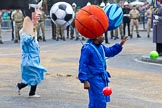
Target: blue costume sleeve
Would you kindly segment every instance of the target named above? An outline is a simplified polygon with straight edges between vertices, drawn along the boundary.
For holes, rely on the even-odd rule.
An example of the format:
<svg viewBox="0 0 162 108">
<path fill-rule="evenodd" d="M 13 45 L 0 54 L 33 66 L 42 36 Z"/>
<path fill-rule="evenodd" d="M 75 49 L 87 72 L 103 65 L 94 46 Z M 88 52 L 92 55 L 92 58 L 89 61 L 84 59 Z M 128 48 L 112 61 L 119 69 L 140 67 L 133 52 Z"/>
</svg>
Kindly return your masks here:
<svg viewBox="0 0 162 108">
<path fill-rule="evenodd" d="M 79 72 L 78 77 L 81 82 L 86 81 L 88 78 L 88 74 L 87 76 L 88 72 L 87 74 L 88 71 L 88 67 L 87 65 L 89 58 L 89 51 L 88 51 L 86 46 L 84 45 L 81 50 L 81 53 L 79 63 Z"/>
<path fill-rule="evenodd" d="M 108 57 L 113 57 L 122 51 L 122 46 L 121 45 L 117 43 L 118 44 L 116 44 L 112 46 L 107 48 L 107 47 L 103 45 L 105 52 L 105 56 Z"/>
<path fill-rule="evenodd" d="M 90 43 L 91 44 L 84 45 L 81 50 L 81 54 L 79 62 L 79 72 L 78 77 L 81 82 L 86 81 L 90 78 L 95 77 L 93 76 L 98 75 L 104 73 L 106 68 L 106 64 L 104 60 L 105 60 L 105 56 L 108 57 L 112 57 L 116 55 L 121 52 L 122 48 L 123 47 L 119 44 L 116 44 L 110 47 L 107 47 L 103 45 L 100 46 L 96 46 Z M 103 49 L 102 47 L 103 46 Z"/>
</svg>

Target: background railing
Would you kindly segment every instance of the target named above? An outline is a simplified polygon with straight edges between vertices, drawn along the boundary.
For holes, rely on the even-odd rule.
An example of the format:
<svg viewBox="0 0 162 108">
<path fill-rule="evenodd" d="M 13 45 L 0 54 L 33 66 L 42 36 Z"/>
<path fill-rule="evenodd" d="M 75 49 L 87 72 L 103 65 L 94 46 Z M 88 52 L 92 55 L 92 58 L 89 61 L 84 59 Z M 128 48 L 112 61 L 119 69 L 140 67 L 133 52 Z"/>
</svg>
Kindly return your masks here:
<svg viewBox="0 0 162 108">
<path fill-rule="evenodd" d="M 1 28 L 4 29 L 11 29 L 12 28 L 11 24 L 11 20 L 3 20 L 1 24 Z M 45 23 L 44 21 L 45 24 L 45 27 L 51 27 L 51 19 L 47 18 L 49 19 L 45 19 Z"/>
</svg>

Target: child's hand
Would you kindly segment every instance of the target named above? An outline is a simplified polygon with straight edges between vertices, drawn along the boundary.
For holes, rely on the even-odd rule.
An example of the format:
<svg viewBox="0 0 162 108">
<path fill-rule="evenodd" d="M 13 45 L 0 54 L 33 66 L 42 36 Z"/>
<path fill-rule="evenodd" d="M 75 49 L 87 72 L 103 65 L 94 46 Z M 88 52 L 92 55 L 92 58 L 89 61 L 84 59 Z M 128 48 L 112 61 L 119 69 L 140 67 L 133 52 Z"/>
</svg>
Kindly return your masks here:
<svg viewBox="0 0 162 108">
<path fill-rule="evenodd" d="M 84 81 L 84 89 L 89 89 L 90 87 L 90 85 L 88 81 Z"/>
<path fill-rule="evenodd" d="M 122 40 L 120 44 L 121 46 L 125 44 L 125 43 L 128 39 L 128 36 L 125 36 Z"/>
</svg>

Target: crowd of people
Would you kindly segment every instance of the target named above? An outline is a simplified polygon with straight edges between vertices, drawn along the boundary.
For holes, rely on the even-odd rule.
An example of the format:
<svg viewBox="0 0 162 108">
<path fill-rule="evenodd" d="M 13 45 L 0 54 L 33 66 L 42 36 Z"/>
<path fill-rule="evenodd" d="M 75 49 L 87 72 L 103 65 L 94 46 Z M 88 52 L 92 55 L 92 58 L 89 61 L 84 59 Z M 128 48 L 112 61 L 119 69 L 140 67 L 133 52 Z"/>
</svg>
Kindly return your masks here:
<svg viewBox="0 0 162 108">
<path fill-rule="evenodd" d="M 137 38 L 141 38 L 139 31 L 139 24 L 142 23 L 143 23 L 143 25 L 147 24 L 147 34 L 148 38 L 150 37 L 151 23 L 153 8 L 153 7 L 149 5 L 151 4 L 145 3 L 144 6 L 140 5 L 133 5 L 129 4 L 126 0 L 126 2 L 122 3 L 119 4 L 123 11 L 123 21 L 121 25 L 117 28 L 115 30 L 111 31 L 110 32 L 111 39 L 115 38 L 114 39 L 114 40 L 119 39 L 118 30 L 120 33 L 121 39 L 125 36 L 127 35 L 128 36 L 131 38 L 133 38 L 134 26 L 136 29 L 136 34 Z"/>
<path fill-rule="evenodd" d="M 147 26 L 147 35 L 148 39 L 150 37 L 151 23 L 153 8 L 150 4 L 146 3 L 145 4 L 144 6 L 138 5 L 131 6 L 127 1 L 126 2 L 122 3 L 124 2 L 119 3 L 120 6 L 123 10 L 123 23 L 117 28 L 111 31 L 110 32 L 110 38 L 115 40 L 120 38 L 123 39 L 124 36 L 128 36 L 131 38 L 133 38 L 134 27 L 136 28 L 136 32 L 137 38 L 141 38 L 139 31 L 139 24 L 142 22 L 144 25 L 146 22 Z M 14 41 L 14 43 L 18 43 L 20 39 L 19 36 L 19 32 L 22 27 L 24 16 L 21 10 L 2 10 L 4 11 L 0 11 L 0 26 L 3 20 L 11 20 L 12 34 L 12 38 L 10 39 Z M 80 35 L 75 27 L 74 20 L 70 26 L 68 26 L 66 30 L 61 27 L 57 27 L 56 24 L 51 21 L 52 33 L 52 39 L 57 41 L 62 40 L 64 41 L 69 38 L 72 40 L 74 40 L 72 39 L 78 40 L 80 36 L 82 37 L 82 40 L 85 40 L 85 38 Z M 47 18 L 47 16 L 43 10 L 43 7 L 42 10 L 42 14 L 40 18 L 39 22 L 36 27 L 37 29 L 37 37 L 39 42 L 41 40 L 45 42 L 46 40 L 45 35 L 46 37 L 45 31 L 45 27 L 44 23 Z M 73 2 L 72 7 L 75 13 L 79 10 L 78 6 L 74 3 Z M 108 38 L 107 36 L 109 31 L 105 33 L 105 42 L 108 43 L 109 43 Z M 3 41 L 1 33 L 1 28 L 0 30 L 0 44 L 3 44 Z M 109 5 L 109 3 L 106 4 L 102 2 L 100 5 L 100 7 L 102 7 L 106 5 Z M 91 4 L 88 1 L 87 5 Z M 41 30 L 41 34 L 40 32 Z"/>
<path fill-rule="evenodd" d="M 0 13 L 0 44 L 3 44 L 3 41 L 1 33 L 1 28 L 2 30 L 1 25 L 2 21 L 9 21 L 10 19 L 11 23 L 11 30 L 12 28 L 11 36 L 11 40 L 15 42 L 13 43 L 19 43 L 20 39 L 20 35 L 19 33 L 22 28 L 24 19 L 24 15 L 22 11 L 19 9 L 15 9 L 17 10 L 1 10 Z M 38 41 L 41 40 L 46 41 L 45 36 L 45 27 L 44 22 L 46 18 L 46 14 L 44 12 L 42 7 L 41 9 L 42 13 L 39 20 L 37 25 L 36 26 Z M 40 29 L 42 33 L 41 32 L 42 36 L 40 36 L 40 35 Z"/>
<path fill-rule="evenodd" d="M 21 30 L 24 19 L 24 17 L 23 12 L 19 9 L 15 10 L 4 10 L 0 11 L 0 26 L 3 20 L 4 21 L 10 20 L 11 22 L 12 31 L 11 34 L 11 40 L 15 42 L 13 43 L 19 43 L 20 38 L 19 33 L 20 29 Z M 64 27 L 59 27 L 52 21 L 51 20 L 52 34 L 52 39 L 57 41 L 62 40 L 64 41 L 69 38 L 72 40 L 75 39 L 75 40 L 79 40 L 80 35 L 79 32 L 75 28 L 74 19 L 72 23 L 72 24 L 67 27 L 65 31 Z M 50 18 L 46 16 L 48 15 L 43 11 L 43 8 L 41 9 L 42 13 L 39 20 L 38 24 L 36 25 L 37 35 L 37 40 L 39 41 L 41 40 L 45 42 L 46 41 L 45 32 L 45 20 Z M 77 6 L 74 2 L 72 5 L 72 7 L 75 13 L 78 11 Z M 0 31 L 0 44 L 3 44 L 3 40 Z M 82 36 L 82 40 L 85 40 L 84 36 L 83 38 Z M 5 18 L 4 16 L 5 14 Z M 0 29 L 1 31 L 1 27 Z"/>
</svg>

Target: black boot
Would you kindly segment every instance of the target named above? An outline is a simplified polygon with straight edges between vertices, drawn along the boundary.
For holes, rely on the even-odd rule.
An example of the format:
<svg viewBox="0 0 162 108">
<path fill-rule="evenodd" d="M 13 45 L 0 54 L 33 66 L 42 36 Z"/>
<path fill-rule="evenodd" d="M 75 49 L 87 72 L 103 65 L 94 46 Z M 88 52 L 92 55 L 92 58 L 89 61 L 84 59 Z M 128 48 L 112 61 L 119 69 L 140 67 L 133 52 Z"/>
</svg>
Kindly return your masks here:
<svg viewBox="0 0 162 108">
<path fill-rule="evenodd" d="M 62 37 L 62 40 L 65 41 L 66 41 L 65 37 Z"/>
<path fill-rule="evenodd" d="M 3 42 L 4 41 L 0 40 L 0 44 L 3 44 Z"/>
<path fill-rule="evenodd" d="M 15 40 L 14 43 L 18 43 L 18 40 Z"/>
<path fill-rule="evenodd" d="M 131 39 L 133 36 L 132 34 L 128 36 L 130 36 Z"/>
<path fill-rule="evenodd" d="M 124 37 L 125 36 L 121 36 L 121 41 Z"/>
<path fill-rule="evenodd" d="M 142 37 L 138 34 L 137 33 L 137 38 L 141 38 Z"/>
<path fill-rule="evenodd" d="M 56 40 L 56 36 L 52 36 L 52 39 L 55 40 Z"/>
<path fill-rule="evenodd" d="M 114 39 L 115 40 L 119 39 L 119 37 L 115 36 Z"/>
<path fill-rule="evenodd" d="M 70 40 L 72 40 L 76 37 L 73 36 L 71 36 Z"/>
<path fill-rule="evenodd" d="M 37 41 L 42 40 L 42 38 L 43 37 L 39 36 L 37 37 Z"/>
<path fill-rule="evenodd" d="M 147 37 L 149 38 L 150 36 L 148 33 Z"/>
<path fill-rule="evenodd" d="M 44 43 L 46 40 L 44 36 L 43 39 Z"/>
<path fill-rule="evenodd" d="M 56 41 L 59 41 L 60 38 L 58 37 L 57 36 Z"/>
<path fill-rule="evenodd" d="M 112 40 L 114 36 L 111 35 L 111 38 Z"/>
<path fill-rule="evenodd" d="M 76 41 L 79 40 L 79 37 L 76 37 L 75 41 L 76 39 Z"/>
<path fill-rule="evenodd" d="M 40 36 L 37 37 L 39 38 L 37 39 L 42 40 L 42 37 Z"/>
</svg>

